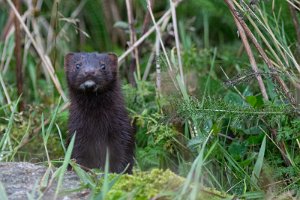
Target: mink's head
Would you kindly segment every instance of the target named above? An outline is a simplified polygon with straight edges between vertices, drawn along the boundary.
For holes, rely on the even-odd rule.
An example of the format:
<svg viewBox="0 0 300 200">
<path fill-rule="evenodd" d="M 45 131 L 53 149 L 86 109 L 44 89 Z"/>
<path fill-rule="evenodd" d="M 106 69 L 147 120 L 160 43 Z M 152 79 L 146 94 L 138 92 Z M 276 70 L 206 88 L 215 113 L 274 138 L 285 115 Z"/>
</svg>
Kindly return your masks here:
<svg viewBox="0 0 300 200">
<path fill-rule="evenodd" d="M 112 53 L 84 53 L 81 52 L 77 53 L 70 53 L 65 56 L 65 70 L 67 78 L 68 86 L 73 90 L 85 92 L 100 92 L 106 90 L 117 78 L 117 65 L 118 60 L 116 55 Z"/>
</svg>

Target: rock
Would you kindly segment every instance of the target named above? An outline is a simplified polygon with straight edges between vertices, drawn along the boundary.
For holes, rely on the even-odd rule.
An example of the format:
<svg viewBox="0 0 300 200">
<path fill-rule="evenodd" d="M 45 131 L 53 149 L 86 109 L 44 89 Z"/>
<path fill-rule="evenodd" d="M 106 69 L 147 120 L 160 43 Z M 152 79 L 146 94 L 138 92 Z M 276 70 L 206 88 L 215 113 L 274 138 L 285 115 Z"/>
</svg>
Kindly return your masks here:
<svg viewBox="0 0 300 200">
<path fill-rule="evenodd" d="M 57 183 L 57 179 L 53 179 L 53 181 L 50 181 L 55 170 L 55 168 L 51 169 L 48 179 L 43 178 L 47 170 L 47 167 L 30 163 L 22 162 L 0 162 L 0 181 L 4 187 L 7 195 L 8 199 L 18 200 L 22 200 L 26 199 L 30 196 L 36 199 L 42 196 L 42 199 L 54 199 Z M 80 187 L 80 181 L 76 174 L 72 171 L 67 171 L 64 175 L 64 177 L 60 192 L 58 195 L 57 199 L 65 199 L 63 200 L 72 199 L 88 199 L 89 194 L 88 190 L 74 192 L 72 193 L 66 191 L 74 190 Z M 46 180 L 48 181 L 41 181 Z"/>
</svg>

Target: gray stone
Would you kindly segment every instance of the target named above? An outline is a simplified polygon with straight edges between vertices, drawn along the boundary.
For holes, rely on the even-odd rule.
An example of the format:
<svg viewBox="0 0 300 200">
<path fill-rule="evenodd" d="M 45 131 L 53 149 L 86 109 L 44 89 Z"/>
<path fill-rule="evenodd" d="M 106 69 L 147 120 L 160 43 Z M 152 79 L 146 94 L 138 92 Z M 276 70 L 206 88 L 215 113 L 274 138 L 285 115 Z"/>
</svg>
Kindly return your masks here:
<svg viewBox="0 0 300 200">
<path fill-rule="evenodd" d="M 44 176 L 47 170 L 47 167 L 30 163 L 22 162 L 0 162 L 0 181 L 4 187 L 7 195 L 8 199 L 17 200 L 21 200 L 28 199 L 29 196 L 35 199 L 41 198 L 42 199 L 49 199 L 49 200 L 54 198 L 57 184 L 57 180 L 51 178 L 56 168 L 54 168 L 50 171 L 48 179 L 43 179 Z M 57 199 L 66 199 L 64 200 L 73 199 L 88 199 L 89 194 L 89 190 L 82 190 L 70 193 L 70 190 L 74 190 L 79 188 L 81 186 L 80 181 L 76 174 L 72 171 L 66 171 L 64 175 L 63 183 L 59 194 Z M 48 181 L 41 181 L 46 180 Z"/>
</svg>

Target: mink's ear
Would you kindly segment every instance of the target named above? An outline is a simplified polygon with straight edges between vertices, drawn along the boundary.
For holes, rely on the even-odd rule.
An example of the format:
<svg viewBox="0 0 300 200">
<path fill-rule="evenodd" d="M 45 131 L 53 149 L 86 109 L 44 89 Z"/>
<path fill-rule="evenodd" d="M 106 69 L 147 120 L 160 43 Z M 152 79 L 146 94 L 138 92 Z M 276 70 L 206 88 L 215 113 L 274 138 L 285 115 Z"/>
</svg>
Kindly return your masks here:
<svg viewBox="0 0 300 200">
<path fill-rule="evenodd" d="M 64 60 L 64 64 L 65 70 L 66 70 L 68 66 L 70 63 L 70 62 L 73 58 L 75 54 L 76 53 L 68 53 L 67 55 L 66 53 Z"/>
<path fill-rule="evenodd" d="M 113 65 L 113 68 L 114 66 L 116 70 L 118 66 L 118 58 L 116 54 L 112 53 L 107 53 L 108 56 Z"/>
</svg>

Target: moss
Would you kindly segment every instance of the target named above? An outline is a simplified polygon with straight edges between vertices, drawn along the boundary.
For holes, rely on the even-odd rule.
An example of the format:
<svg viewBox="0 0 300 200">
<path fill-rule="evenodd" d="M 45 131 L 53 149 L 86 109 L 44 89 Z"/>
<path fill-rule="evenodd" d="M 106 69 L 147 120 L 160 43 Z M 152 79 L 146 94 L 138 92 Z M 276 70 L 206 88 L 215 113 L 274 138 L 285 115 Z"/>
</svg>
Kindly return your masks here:
<svg viewBox="0 0 300 200">
<path fill-rule="evenodd" d="M 105 198 L 109 200 L 124 199 L 135 199 L 139 200 L 156 199 L 173 199 L 177 197 L 180 193 L 183 185 L 186 179 L 177 175 L 170 170 L 154 169 L 150 171 L 136 171 L 131 175 L 125 174 L 120 176 L 116 183 L 112 187 Z M 201 187 L 197 199 L 212 199 L 214 200 L 223 199 L 229 196 L 211 188 Z M 184 198 L 185 197 L 189 196 L 193 186 L 191 185 L 187 192 L 189 194 L 183 194 Z M 109 179 L 111 180 L 119 176 L 115 174 L 110 174 Z"/>
<path fill-rule="evenodd" d="M 112 187 L 107 196 L 107 199 L 118 199 L 121 197 L 129 197 L 134 199 L 143 200 L 150 199 L 154 197 L 162 197 L 159 199 L 171 199 L 172 194 L 179 189 L 179 187 L 184 183 L 184 178 L 180 177 L 169 170 L 153 169 L 152 171 L 142 172 L 136 171 L 131 175 L 126 174 L 121 176 L 114 186 Z M 118 175 L 112 173 L 109 178 L 112 179 Z"/>
</svg>

